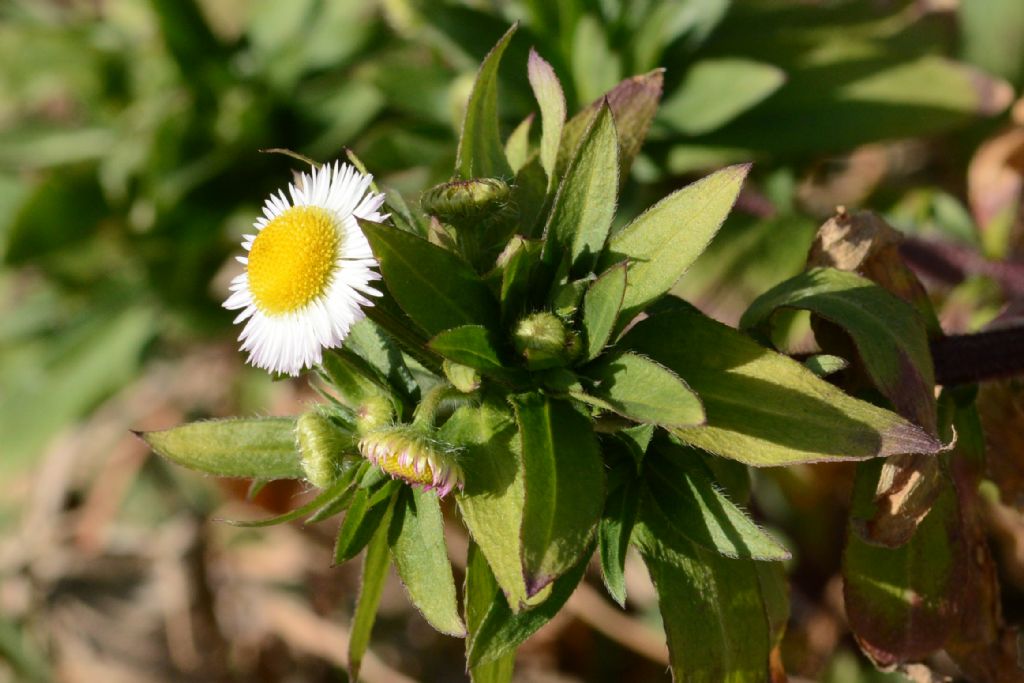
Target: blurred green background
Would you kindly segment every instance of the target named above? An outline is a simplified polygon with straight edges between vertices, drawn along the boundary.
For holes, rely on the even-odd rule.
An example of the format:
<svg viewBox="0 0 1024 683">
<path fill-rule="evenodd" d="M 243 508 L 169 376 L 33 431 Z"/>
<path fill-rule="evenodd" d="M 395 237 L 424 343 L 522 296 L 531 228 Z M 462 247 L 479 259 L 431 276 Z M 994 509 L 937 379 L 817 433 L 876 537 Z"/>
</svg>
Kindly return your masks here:
<svg viewBox="0 0 1024 683">
<path fill-rule="evenodd" d="M 677 291 L 720 319 L 733 322 L 756 294 L 799 271 L 817 226 L 838 205 L 873 208 L 959 269 L 927 273 L 948 331 L 968 331 L 1021 311 L 1022 291 L 990 264 L 1019 262 L 1024 250 L 1020 221 L 1023 106 L 1014 104 L 1024 82 L 1024 4 L 1017 0 L 531 0 L 444 2 L 397 0 L 0 0 L 0 680 L 94 680 L 81 648 L 128 671 L 126 680 L 337 680 L 337 661 L 293 633 L 248 639 L 222 624 L 239 620 L 235 578 L 249 569 L 233 554 L 290 542 L 306 564 L 268 570 L 256 583 L 287 586 L 322 624 L 345 624 L 347 573 L 329 573 L 316 532 L 278 537 L 233 533 L 206 520 L 226 506 L 243 505 L 244 491 L 186 475 L 146 456 L 126 430 L 169 426 L 186 418 L 243 413 L 296 413 L 312 396 L 300 382 L 275 382 L 243 365 L 228 312 L 218 308 L 237 265 L 231 259 L 267 193 L 287 183 L 298 162 L 259 150 L 284 147 L 326 162 L 352 149 L 388 189 L 402 194 L 415 212 L 419 191 L 449 177 L 465 98 L 480 60 L 513 20 L 522 23 L 501 68 L 502 115 L 508 133 L 535 108 L 526 79 L 525 58 L 531 45 L 553 64 L 566 89 L 570 114 L 630 75 L 665 68 L 664 102 L 623 196 L 619 219 L 625 221 L 665 193 L 722 164 L 753 159 L 756 169 L 734 215 Z M 818 522 L 792 522 L 819 475 L 796 472 L 762 479 L 762 515 L 799 545 L 789 666 L 798 676 L 829 681 L 877 680 L 858 658 L 831 599 L 839 538 L 813 539 L 842 531 L 842 493 L 815 495 Z M 181 579 L 192 631 L 160 618 L 149 625 L 154 660 L 107 643 L 69 644 L 86 619 L 59 599 L 63 591 L 100 614 L 121 614 L 98 598 L 92 572 L 148 576 L 162 550 L 145 545 L 155 539 L 201 557 Z M 571 625 L 524 653 L 526 675 L 559 672 L 569 680 L 662 680 L 664 670 L 584 627 Z M 425 633 L 399 605 L 382 627 L 380 654 L 386 664 L 425 680 L 461 680 L 460 643 Z M 290 506 L 301 492 L 279 489 L 258 501 L 268 509 Z M 144 611 L 145 600 L 132 593 L 116 605 Z M 140 567 L 98 568 L 132 557 Z M 209 652 L 201 648 L 203 627 L 214 633 Z M 654 618 L 636 604 L 637 621 Z"/>
</svg>

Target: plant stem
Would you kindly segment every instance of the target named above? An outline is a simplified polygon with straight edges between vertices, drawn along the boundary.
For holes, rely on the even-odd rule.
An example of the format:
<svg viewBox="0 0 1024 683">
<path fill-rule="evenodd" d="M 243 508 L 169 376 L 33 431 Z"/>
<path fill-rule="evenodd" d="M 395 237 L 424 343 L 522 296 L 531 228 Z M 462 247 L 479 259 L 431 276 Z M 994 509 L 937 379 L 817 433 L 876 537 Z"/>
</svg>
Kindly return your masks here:
<svg viewBox="0 0 1024 683">
<path fill-rule="evenodd" d="M 931 346 L 935 368 L 937 384 L 950 386 L 1024 374 L 1024 325 L 965 335 L 952 335 L 933 340 Z"/>
</svg>

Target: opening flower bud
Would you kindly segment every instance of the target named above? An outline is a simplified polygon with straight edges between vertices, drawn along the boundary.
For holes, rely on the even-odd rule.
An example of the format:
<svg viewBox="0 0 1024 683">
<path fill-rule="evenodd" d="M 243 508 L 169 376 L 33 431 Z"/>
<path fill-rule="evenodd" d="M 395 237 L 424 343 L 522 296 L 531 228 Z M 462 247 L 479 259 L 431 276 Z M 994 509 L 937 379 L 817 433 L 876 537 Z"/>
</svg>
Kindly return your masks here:
<svg viewBox="0 0 1024 683">
<path fill-rule="evenodd" d="M 424 428 L 411 425 L 396 425 L 378 430 L 363 436 L 358 445 L 360 454 L 393 478 L 399 478 L 411 485 L 417 485 L 426 490 L 436 490 L 440 498 L 444 497 L 455 488 L 462 489 L 464 480 L 463 472 L 457 461 L 459 448 L 435 438 Z"/>
<path fill-rule="evenodd" d="M 382 396 L 367 398 L 359 407 L 356 412 L 356 424 L 360 434 L 365 434 L 389 425 L 394 421 L 395 417 L 394 407 L 388 399 Z"/>
<path fill-rule="evenodd" d="M 455 181 L 439 185 L 425 191 L 421 197 L 421 206 L 429 214 L 434 215 L 446 222 L 456 222 L 469 218 L 478 218 L 500 209 L 507 203 L 510 196 L 510 188 L 503 180 L 492 178 L 479 178 L 463 181 Z"/>
<path fill-rule="evenodd" d="M 529 315 L 518 323 L 514 332 L 514 343 L 517 350 L 525 359 L 529 368 L 536 370 L 568 365 L 577 355 L 581 347 L 579 337 L 571 330 L 555 315 L 549 312 L 541 312 Z"/>
<path fill-rule="evenodd" d="M 296 436 L 300 453 L 302 469 L 308 481 L 319 488 L 326 488 L 334 482 L 344 469 L 346 453 L 352 453 L 355 447 L 355 436 L 349 431 L 318 409 L 301 415 L 296 422 Z"/>
</svg>

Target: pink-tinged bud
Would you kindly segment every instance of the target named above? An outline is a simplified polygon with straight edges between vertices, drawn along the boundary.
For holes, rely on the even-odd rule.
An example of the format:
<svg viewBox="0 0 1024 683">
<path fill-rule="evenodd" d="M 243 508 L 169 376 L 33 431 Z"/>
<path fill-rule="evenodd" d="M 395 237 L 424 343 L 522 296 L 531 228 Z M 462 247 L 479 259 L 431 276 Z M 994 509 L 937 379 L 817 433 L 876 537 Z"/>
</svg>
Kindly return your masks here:
<svg viewBox="0 0 1024 683">
<path fill-rule="evenodd" d="M 363 456 L 393 478 L 398 478 L 410 484 L 419 486 L 426 490 L 435 490 L 442 498 L 456 488 L 462 489 L 464 480 L 463 472 L 457 461 L 459 448 L 434 438 L 422 427 L 402 424 L 383 428 L 364 434 L 357 447 Z"/>
</svg>

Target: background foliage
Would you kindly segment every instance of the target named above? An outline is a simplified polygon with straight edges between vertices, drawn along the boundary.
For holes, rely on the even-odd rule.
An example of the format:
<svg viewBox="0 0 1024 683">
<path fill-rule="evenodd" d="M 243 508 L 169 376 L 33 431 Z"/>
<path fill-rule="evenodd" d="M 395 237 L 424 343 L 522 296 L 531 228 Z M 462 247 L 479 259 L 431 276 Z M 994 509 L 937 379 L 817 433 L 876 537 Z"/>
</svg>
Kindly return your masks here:
<svg viewBox="0 0 1024 683">
<path fill-rule="evenodd" d="M 507 134 L 534 108 L 522 64 L 533 45 L 551 62 L 566 88 L 571 113 L 625 77 L 665 66 L 663 103 L 647 143 L 625 181 L 617 217 L 623 221 L 701 172 L 735 161 L 757 161 L 737 211 L 677 290 L 715 318 L 734 324 L 756 295 L 802 270 L 817 226 L 839 204 L 872 207 L 910 235 L 946 332 L 975 330 L 1021 311 L 1020 173 L 1024 115 L 1012 103 L 1024 81 L 1024 17 L 1018 2 L 789 2 L 742 0 L 452 3 L 336 0 L 199 2 L 168 0 L 65 3 L 10 0 L 0 7 L 0 308 L 0 528 L 4 529 L 0 650 L 18 676 L 46 677 L 46 668 L 90 661 L 73 635 L 100 595 L 95 584 L 113 561 L 127 586 L 166 586 L 168 565 L 193 590 L 191 604 L 151 603 L 136 593 L 113 591 L 102 607 L 128 610 L 170 644 L 113 658 L 129 669 L 150 655 L 170 680 L 202 672 L 251 671 L 274 681 L 287 657 L 324 676 L 330 657 L 287 629 L 352 608 L 345 580 L 311 559 L 250 575 L 245 553 L 278 553 L 283 542 L 308 559 L 325 535 L 246 536 L 201 521 L 225 505 L 240 505 L 240 494 L 172 470 L 122 437 L 128 427 L 164 427 L 188 417 L 250 412 L 295 413 L 308 398 L 299 385 L 275 384 L 242 367 L 231 342 L 230 317 L 219 309 L 238 242 L 263 198 L 295 164 L 257 150 L 284 146 L 325 161 L 350 146 L 383 181 L 413 201 L 422 189 L 446 179 L 455 160 L 456 132 L 476 66 L 513 19 L 522 21 L 500 74 Z M 850 477 L 839 465 L 760 472 L 753 482 L 753 510 L 796 551 L 792 565 L 794 616 L 784 649 L 790 671 L 817 680 L 871 680 L 837 610 L 837 575 Z M 643 661 L 644 643 L 611 648 L 576 622 L 524 654 L 542 668 L 562 668 L 587 680 L 649 679 L 661 670 Z M 388 664 L 426 679 L 458 674 L 459 646 L 440 644 L 397 612 L 380 648 Z M 1023 401 L 1017 384 L 984 386 L 980 402 L 994 428 L 989 451 L 1013 455 Z M 984 517 L 1004 550 L 1005 614 L 1014 622 L 1022 569 L 1013 554 L 1022 524 L 1014 507 L 992 504 Z M 807 319 L 794 313 L 765 332 L 797 352 L 806 340 Z M 240 590 L 256 594 L 268 624 L 265 633 L 241 630 Z M 235 624 L 210 651 L 190 654 L 188 644 L 219 623 Z M 1019 471 L 1010 457 L 1000 462 L 1003 500 L 1013 503 Z M 308 614 L 273 590 L 279 582 L 317 598 Z M 295 490 L 268 490 L 261 504 L 290 507 Z M 153 615 L 167 609 L 191 615 L 192 631 Z M 421 656 L 432 647 L 448 647 L 452 671 Z M 650 603 L 633 606 L 636 621 L 656 620 Z M 88 644 L 85 652 L 117 652 L 113 641 Z M 600 602 L 572 613 L 593 624 Z M 588 665 L 583 652 L 607 658 Z"/>
</svg>

